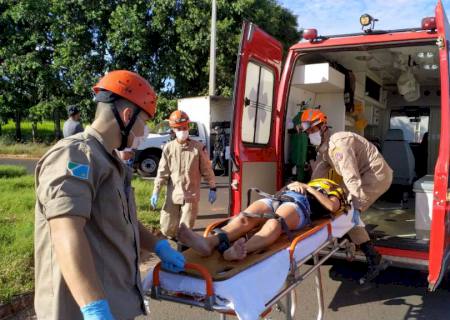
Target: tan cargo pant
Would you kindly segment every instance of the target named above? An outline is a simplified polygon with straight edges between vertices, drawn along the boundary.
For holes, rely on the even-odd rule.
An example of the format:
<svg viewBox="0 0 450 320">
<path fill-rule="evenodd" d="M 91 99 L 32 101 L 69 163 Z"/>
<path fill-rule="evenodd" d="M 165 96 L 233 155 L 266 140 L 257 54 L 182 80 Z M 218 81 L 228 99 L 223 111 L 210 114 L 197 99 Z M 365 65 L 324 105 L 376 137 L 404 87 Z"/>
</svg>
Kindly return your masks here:
<svg viewBox="0 0 450 320">
<path fill-rule="evenodd" d="M 199 203 L 198 202 L 179 204 L 174 204 L 172 201 L 170 196 L 166 196 L 166 200 L 161 211 L 160 218 L 160 224 L 161 232 L 167 237 L 176 238 L 177 232 L 180 224 L 183 223 L 191 229 L 193 228 L 198 214 Z"/>
<path fill-rule="evenodd" d="M 376 184 L 368 186 L 364 186 L 364 192 L 370 197 L 368 201 L 364 204 L 365 208 L 369 208 L 376 200 L 388 190 L 391 185 L 392 181 L 392 170 L 387 167 L 384 173 L 385 179 L 376 183 Z M 369 234 L 368 234 L 363 223 L 356 226 L 348 232 L 348 234 L 353 242 L 357 245 L 361 244 L 370 240 Z M 363 215 L 363 212 L 360 213 Z"/>
</svg>

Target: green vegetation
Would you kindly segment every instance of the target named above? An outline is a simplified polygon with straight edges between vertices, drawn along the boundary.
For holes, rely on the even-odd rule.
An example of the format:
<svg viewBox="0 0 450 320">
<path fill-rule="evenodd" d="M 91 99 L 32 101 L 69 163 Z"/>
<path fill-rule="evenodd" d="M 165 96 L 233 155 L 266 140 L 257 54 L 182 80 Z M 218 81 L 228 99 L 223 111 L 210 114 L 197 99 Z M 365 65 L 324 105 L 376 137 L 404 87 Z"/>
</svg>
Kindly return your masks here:
<svg viewBox="0 0 450 320">
<path fill-rule="evenodd" d="M 13 296 L 33 290 L 33 279 L 34 275 L 33 260 L 34 207 L 35 203 L 34 180 L 33 176 L 28 175 L 19 177 L 9 178 L 1 177 L 2 167 L 0 167 L 0 286 L 0 304 L 10 301 Z M 159 211 L 151 210 L 149 204 L 149 198 L 153 188 L 153 182 L 136 178 L 132 182 L 135 192 L 139 218 L 148 228 L 157 229 L 159 224 Z M 162 204 L 163 195 L 161 195 L 158 209 L 160 209 Z"/>
<path fill-rule="evenodd" d="M 23 176 L 27 174 L 27 172 L 26 168 L 22 166 L 8 165 L 0 165 L 0 178 L 8 178 L 19 177 Z"/>
<path fill-rule="evenodd" d="M 32 290 L 33 286 L 33 238 L 34 204 L 34 180 L 32 176 L 28 175 L 27 176 L 12 178 L 0 178 L 0 288 L 0 304 L 9 300 L 12 296 Z"/>
<path fill-rule="evenodd" d="M 35 142 L 49 145 L 55 141 L 54 134 L 55 129 L 53 121 L 43 121 L 36 124 L 36 133 Z M 1 137 L 3 143 L 8 144 L 12 144 L 16 143 L 15 136 L 15 123 L 11 120 L 2 126 L 2 133 Z M 30 143 L 33 141 L 32 130 L 32 122 L 28 121 L 22 121 L 21 123 L 22 141 Z M 63 125 L 65 121 L 61 121 L 61 128 Z"/>
<path fill-rule="evenodd" d="M 32 122 L 28 121 L 21 121 L 22 138 L 20 143 L 16 141 L 15 130 L 15 122 L 10 121 L 2 126 L 2 134 L 0 137 L 0 154 L 11 155 L 22 155 L 39 158 L 47 151 L 55 140 L 54 135 L 54 123 L 51 121 L 44 121 L 36 124 L 36 132 L 33 140 L 32 127 Z M 61 122 L 61 127 L 63 126 L 63 122 Z"/>
<path fill-rule="evenodd" d="M 208 91 L 211 0 L 184 0 L 178 1 L 156 0 L 65 1 L 47 0 L 26 0 L 4 1 L 0 2 L 0 45 L 0 57 L 0 120 L 14 119 L 18 124 L 23 120 L 35 123 L 45 120 L 57 122 L 66 117 L 66 107 L 71 104 L 77 104 L 81 111 L 83 120 L 92 121 L 94 113 L 91 88 L 105 71 L 119 69 L 135 70 L 152 84 L 159 96 L 156 120 L 164 119 L 179 97 L 205 95 Z M 217 63 L 216 67 L 217 95 L 230 96 L 232 92 L 237 51 L 240 41 L 242 21 L 246 19 L 253 22 L 281 41 L 285 48 L 298 41 L 297 20 L 294 14 L 274 0 L 253 0 L 237 1 L 217 0 Z M 21 132 L 17 131 L 16 140 L 22 141 Z"/>
</svg>

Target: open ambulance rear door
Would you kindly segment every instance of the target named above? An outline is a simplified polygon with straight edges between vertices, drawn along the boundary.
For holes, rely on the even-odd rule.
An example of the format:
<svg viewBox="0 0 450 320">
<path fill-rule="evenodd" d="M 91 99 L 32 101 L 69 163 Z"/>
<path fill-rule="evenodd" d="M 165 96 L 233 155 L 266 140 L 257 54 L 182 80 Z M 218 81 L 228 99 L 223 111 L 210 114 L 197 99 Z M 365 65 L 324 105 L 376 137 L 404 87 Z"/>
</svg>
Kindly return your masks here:
<svg viewBox="0 0 450 320">
<path fill-rule="evenodd" d="M 238 54 L 238 60 L 235 78 L 233 102 L 233 114 L 231 134 L 230 154 L 233 168 L 231 175 L 232 188 L 230 194 L 230 213 L 235 214 L 245 209 L 247 202 L 247 188 L 256 187 L 273 194 L 282 184 L 281 155 L 276 150 L 277 141 L 280 137 L 282 130 L 275 126 L 280 126 L 281 121 L 274 121 L 277 116 L 276 103 L 280 79 L 282 56 L 282 44 L 252 23 L 244 21 L 241 41 Z"/>
<path fill-rule="evenodd" d="M 439 1 L 436 8 L 436 21 L 439 38 L 438 44 L 439 48 L 440 71 L 441 85 L 441 124 L 439 154 L 435 168 L 433 198 L 432 224 L 431 223 L 429 260 L 429 274 L 428 278 L 430 290 L 434 290 L 440 283 L 448 267 L 450 256 L 450 217 L 449 213 L 450 209 L 449 203 L 449 172 L 450 150 L 450 114 L 449 63 L 450 27 L 445 14 L 441 1 Z"/>
</svg>

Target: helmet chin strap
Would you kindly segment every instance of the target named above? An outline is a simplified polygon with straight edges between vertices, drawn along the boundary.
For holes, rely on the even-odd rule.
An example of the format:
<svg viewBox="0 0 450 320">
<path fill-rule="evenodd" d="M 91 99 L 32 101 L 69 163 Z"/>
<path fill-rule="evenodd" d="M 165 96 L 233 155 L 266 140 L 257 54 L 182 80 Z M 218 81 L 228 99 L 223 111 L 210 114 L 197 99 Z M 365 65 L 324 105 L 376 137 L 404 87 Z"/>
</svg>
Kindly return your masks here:
<svg viewBox="0 0 450 320">
<path fill-rule="evenodd" d="M 116 148 L 120 151 L 124 150 L 127 147 L 129 134 L 137 118 L 137 117 L 141 110 L 137 107 L 135 108 L 132 117 L 126 127 L 115 105 L 115 101 L 121 97 L 114 93 L 107 90 L 101 90 L 95 95 L 94 100 L 96 102 L 100 102 L 109 103 L 110 105 L 116 120 L 119 126 L 121 135 L 121 144 L 119 148 Z"/>
<path fill-rule="evenodd" d="M 116 149 L 120 151 L 121 151 L 125 149 L 127 147 L 129 134 L 133 126 L 136 121 L 137 117 L 140 112 L 140 108 L 135 108 L 131 118 L 129 122 L 125 127 L 125 125 L 121 118 L 119 113 L 114 103 L 111 106 L 111 108 L 118 124 L 120 129 L 121 137 L 121 145 Z"/>
</svg>

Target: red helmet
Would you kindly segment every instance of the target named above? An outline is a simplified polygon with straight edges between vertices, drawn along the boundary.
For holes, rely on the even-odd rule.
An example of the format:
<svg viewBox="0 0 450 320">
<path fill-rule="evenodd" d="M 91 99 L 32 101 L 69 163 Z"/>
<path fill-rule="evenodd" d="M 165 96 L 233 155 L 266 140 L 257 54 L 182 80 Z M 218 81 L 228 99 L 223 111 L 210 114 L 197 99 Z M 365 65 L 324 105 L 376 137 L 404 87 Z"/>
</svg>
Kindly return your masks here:
<svg viewBox="0 0 450 320">
<path fill-rule="evenodd" d="M 148 81 L 136 73 L 125 70 L 116 70 L 108 73 L 100 79 L 98 83 L 93 88 L 94 92 L 97 94 L 103 90 L 109 91 L 135 104 L 140 108 L 153 117 L 156 110 L 156 105 L 157 97 L 153 88 Z"/>
<path fill-rule="evenodd" d="M 185 112 L 180 110 L 175 110 L 177 111 L 172 112 L 169 118 L 169 126 L 173 128 L 175 128 L 186 127 L 189 123 L 189 117 Z"/>
<path fill-rule="evenodd" d="M 303 130 L 304 131 L 305 131 L 310 128 L 316 126 L 320 124 L 327 124 L 327 117 L 323 112 L 318 109 L 307 109 L 302 113 L 301 120 L 301 126 Z"/>
</svg>

